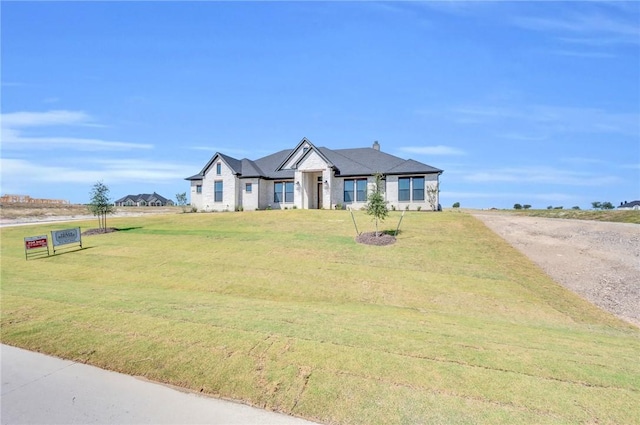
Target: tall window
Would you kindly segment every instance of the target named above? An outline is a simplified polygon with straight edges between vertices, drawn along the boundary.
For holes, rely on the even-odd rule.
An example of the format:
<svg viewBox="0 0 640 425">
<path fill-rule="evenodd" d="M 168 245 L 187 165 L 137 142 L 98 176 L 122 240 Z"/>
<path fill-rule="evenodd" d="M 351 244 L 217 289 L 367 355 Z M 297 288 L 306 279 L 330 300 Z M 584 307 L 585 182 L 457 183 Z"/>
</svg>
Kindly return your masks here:
<svg viewBox="0 0 640 425">
<path fill-rule="evenodd" d="M 367 179 L 346 179 L 344 182 L 344 199 L 343 197 L 345 203 L 358 202 L 366 202 L 367 198 Z"/>
<path fill-rule="evenodd" d="M 349 203 L 353 202 L 354 198 L 354 180 L 345 180 L 344 183 L 344 201 L 345 203 Z"/>
<path fill-rule="evenodd" d="M 398 201 L 425 201 L 425 181 L 424 177 L 402 177 L 398 179 Z"/>
<path fill-rule="evenodd" d="M 245 188 L 246 193 L 252 193 L 252 183 L 246 183 Z"/>
<path fill-rule="evenodd" d="M 424 177 L 415 177 L 412 179 L 413 189 L 413 201 L 424 201 L 425 199 L 425 182 Z"/>
<path fill-rule="evenodd" d="M 285 203 L 293 203 L 294 201 L 294 183 L 292 182 L 285 182 Z"/>
<path fill-rule="evenodd" d="M 217 163 L 216 166 L 216 175 L 221 175 L 221 163 Z"/>
<path fill-rule="evenodd" d="M 222 202 L 223 200 L 223 181 L 215 181 L 214 184 L 214 202 Z"/>
<path fill-rule="evenodd" d="M 367 198 L 367 180 L 365 179 L 358 179 L 360 180 L 356 180 L 356 201 L 359 202 L 366 202 Z"/>
<path fill-rule="evenodd" d="M 196 185 L 196 193 L 202 193 L 202 185 Z"/>
<path fill-rule="evenodd" d="M 283 201 L 286 203 L 294 203 L 294 182 L 274 182 L 274 203 L 282 203 Z"/>
<path fill-rule="evenodd" d="M 411 192 L 410 190 L 411 178 L 399 178 L 398 181 L 398 200 L 401 201 L 410 201 L 410 196 Z"/>
</svg>

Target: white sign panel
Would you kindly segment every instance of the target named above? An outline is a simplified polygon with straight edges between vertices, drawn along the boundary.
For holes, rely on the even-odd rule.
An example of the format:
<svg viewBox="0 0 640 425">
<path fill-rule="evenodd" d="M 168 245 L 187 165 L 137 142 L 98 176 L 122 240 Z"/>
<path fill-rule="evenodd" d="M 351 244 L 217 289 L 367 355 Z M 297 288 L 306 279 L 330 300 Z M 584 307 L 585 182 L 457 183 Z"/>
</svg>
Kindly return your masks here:
<svg viewBox="0 0 640 425">
<path fill-rule="evenodd" d="M 74 243 L 81 243 L 81 234 L 79 226 L 78 228 L 65 229 L 65 230 L 52 231 L 52 238 L 54 247 L 56 246 Z"/>
</svg>

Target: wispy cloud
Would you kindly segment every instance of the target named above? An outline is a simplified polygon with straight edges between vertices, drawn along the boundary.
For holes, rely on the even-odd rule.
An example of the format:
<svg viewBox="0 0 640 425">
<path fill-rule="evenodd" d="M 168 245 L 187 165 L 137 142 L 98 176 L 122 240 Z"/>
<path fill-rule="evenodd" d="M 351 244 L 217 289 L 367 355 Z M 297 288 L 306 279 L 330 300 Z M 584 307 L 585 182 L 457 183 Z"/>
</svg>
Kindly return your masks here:
<svg viewBox="0 0 640 425">
<path fill-rule="evenodd" d="M 38 128 L 78 126 L 89 127 L 104 127 L 94 121 L 91 116 L 81 111 L 54 110 L 46 112 L 18 112 L 1 114 L 1 132 L 3 149 L 10 150 L 43 149 L 47 150 L 65 148 L 82 151 L 127 150 L 138 149 L 151 149 L 154 145 L 117 141 L 111 141 L 94 138 L 76 137 L 63 137 L 54 135 L 48 136 L 30 136 L 26 134 L 29 129 Z"/>
<path fill-rule="evenodd" d="M 553 185 L 584 186 L 605 186 L 614 184 L 620 181 L 620 177 L 561 169 L 544 166 L 538 167 L 511 167 L 486 170 L 468 174 L 464 178 L 465 180 L 476 183 L 512 183 L 516 184 L 529 183 Z"/>
<path fill-rule="evenodd" d="M 523 192 L 489 192 L 477 191 L 471 192 L 451 191 L 441 190 L 441 196 L 451 199 L 484 199 L 500 201 L 505 200 L 519 200 L 523 198 Z M 558 192 L 551 192 L 547 193 L 527 193 L 525 198 L 529 201 L 558 202 L 570 202 L 579 201 L 580 197 L 576 195 Z"/>
<path fill-rule="evenodd" d="M 638 10 L 633 13 L 621 13 L 601 4 L 597 6 L 593 5 L 589 10 L 585 8 L 577 12 L 573 10 L 568 13 L 558 14 L 554 16 L 520 17 L 513 19 L 512 24 L 530 30 L 553 33 L 561 40 L 590 44 L 596 40 L 606 40 L 608 44 L 618 43 L 640 45 L 640 28 L 635 20 L 638 15 Z"/>
<path fill-rule="evenodd" d="M 188 165 L 155 161 L 126 159 L 94 160 L 90 158 L 74 161 L 72 166 L 54 166 L 29 160 L 0 158 L 3 184 L 11 181 L 58 183 L 62 184 L 75 183 L 85 184 L 92 181 L 102 180 L 109 184 L 134 182 L 139 183 L 169 183 L 179 179 L 183 179 L 192 169 L 197 168 L 193 165 Z"/>
<path fill-rule="evenodd" d="M 612 112 L 596 108 L 583 108 L 548 105 L 527 105 L 504 107 L 466 105 L 452 108 L 450 112 L 455 122 L 462 124 L 477 124 L 507 122 L 520 128 L 528 128 L 536 134 L 543 134 L 547 137 L 552 133 L 612 133 L 636 136 L 640 136 L 640 114 Z"/>
<path fill-rule="evenodd" d="M 399 150 L 403 152 L 421 155 L 464 155 L 467 153 L 460 149 L 448 146 L 440 145 L 434 146 L 418 146 L 400 147 Z"/>
<path fill-rule="evenodd" d="M 53 110 L 45 112 L 20 112 L 6 113 L 1 115 L 3 127 L 12 128 L 37 127 L 49 126 L 72 125 L 80 125 L 90 123 L 92 120 L 90 116 L 84 112 L 80 111 Z"/>
</svg>

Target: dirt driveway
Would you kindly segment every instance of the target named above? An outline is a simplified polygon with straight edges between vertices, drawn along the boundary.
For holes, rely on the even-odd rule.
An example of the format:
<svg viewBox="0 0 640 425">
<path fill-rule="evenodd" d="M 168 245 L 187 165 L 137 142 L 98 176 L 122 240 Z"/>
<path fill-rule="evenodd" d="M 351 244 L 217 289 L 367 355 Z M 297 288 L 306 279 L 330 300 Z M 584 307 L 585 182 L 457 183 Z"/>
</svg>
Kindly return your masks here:
<svg viewBox="0 0 640 425">
<path fill-rule="evenodd" d="M 624 320 L 640 327 L 640 225 L 621 223 L 519 216 L 489 212 L 472 212 L 474 216 L 541 267 L 551 278 L 603 309 L 612 313 Z"/>
</svg>

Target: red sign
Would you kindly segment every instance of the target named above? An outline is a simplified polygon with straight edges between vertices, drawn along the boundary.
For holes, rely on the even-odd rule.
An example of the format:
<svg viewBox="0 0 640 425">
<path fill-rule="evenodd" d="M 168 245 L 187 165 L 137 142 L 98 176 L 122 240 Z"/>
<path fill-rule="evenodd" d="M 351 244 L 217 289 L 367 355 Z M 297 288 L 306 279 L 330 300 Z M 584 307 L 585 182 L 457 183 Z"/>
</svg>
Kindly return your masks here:
<svg viewBox="0 0 640 425">
<path fill-rule="evenodd" d="M 25 238 L 25 249 L 47 248 L 47 238 L 45 237 L 41 237 L 37 238 Z"/>
</svg>

